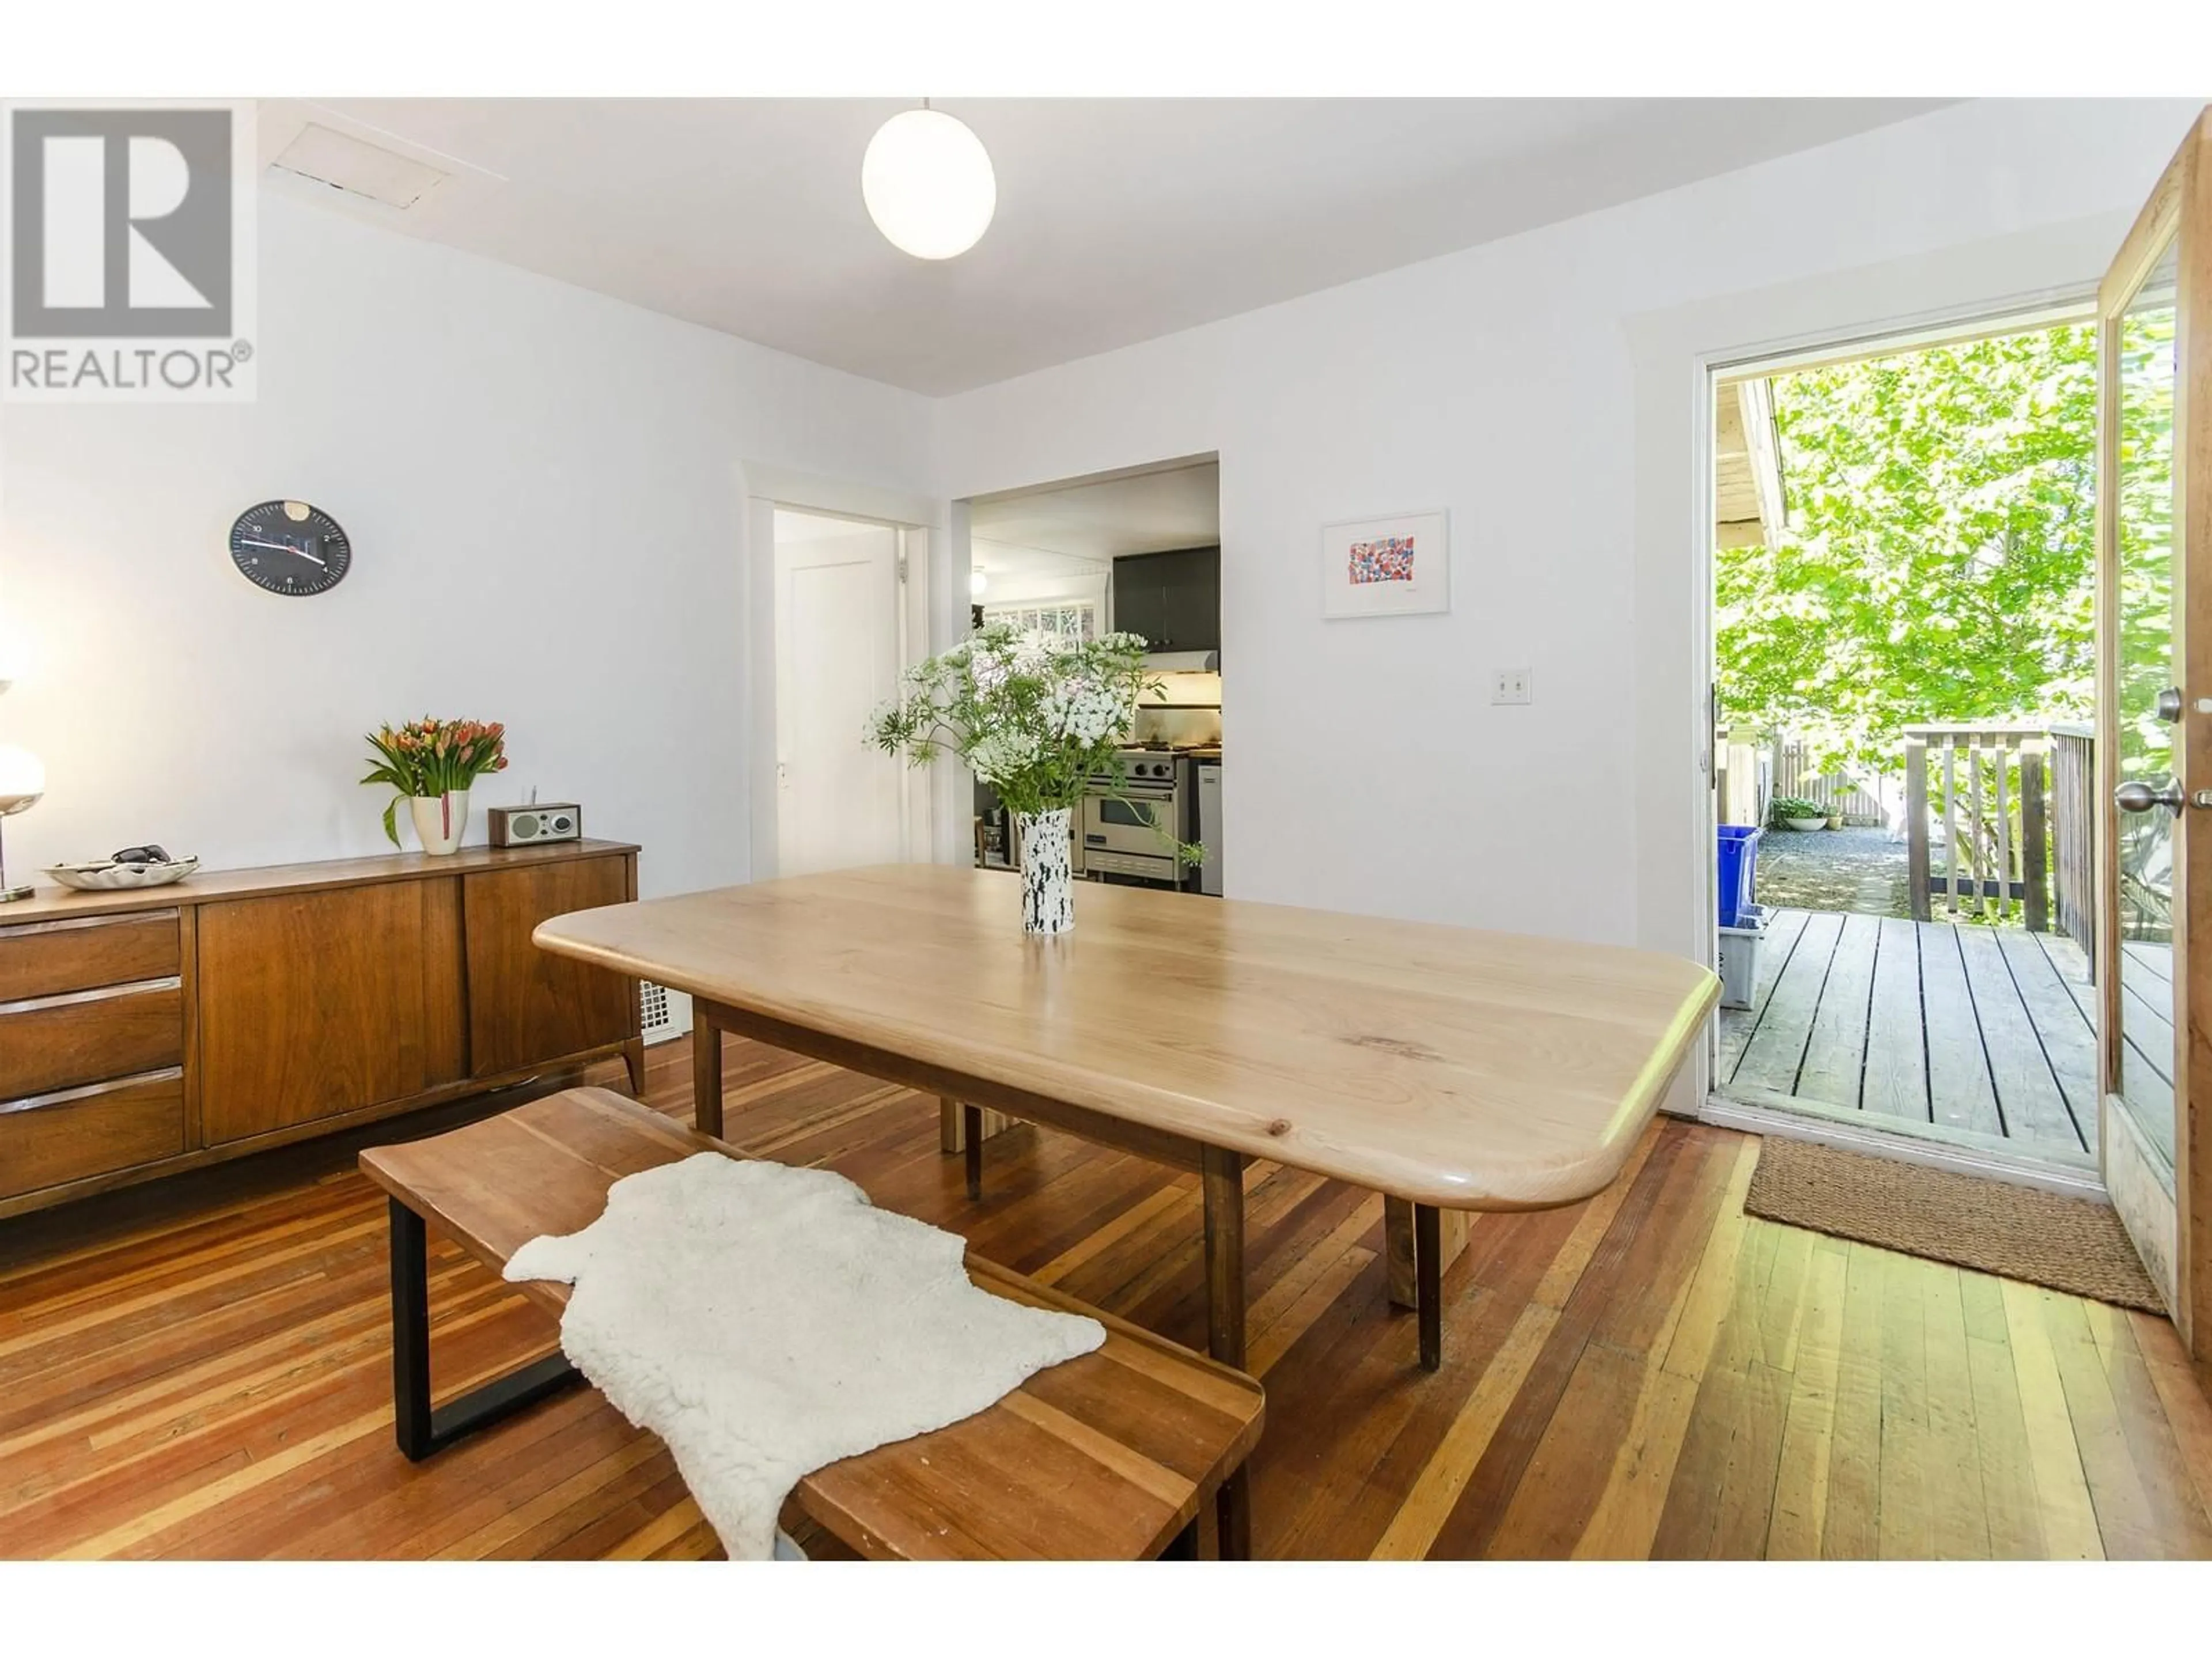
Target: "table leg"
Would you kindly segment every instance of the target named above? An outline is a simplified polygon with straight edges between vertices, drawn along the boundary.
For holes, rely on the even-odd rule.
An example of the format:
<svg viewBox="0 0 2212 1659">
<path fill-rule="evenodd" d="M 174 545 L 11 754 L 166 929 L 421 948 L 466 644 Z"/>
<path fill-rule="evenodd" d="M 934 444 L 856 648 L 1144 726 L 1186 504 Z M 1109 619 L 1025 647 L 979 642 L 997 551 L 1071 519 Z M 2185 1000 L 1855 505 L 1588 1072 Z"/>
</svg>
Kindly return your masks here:
<svg viewBox="0 0 2212 1659">
<path fill-rule="evenodd" d="M 1240 1153 L 1207 1146 L 1204 1153 L 1202 1179 L 1210 1356 L 1241 1370 L 1247 1362 L 1243 1170 L 1246 1160 Z M 1216 1495 L 1219 1559 L 1249 1559 L 1251 1524 L 1249 1475 L 1242 1466 L 1225 1479 Z"/>
<path fill-rule="evenodd" d="M 632 1038 L 624 1045 L 623 1054 L 633 1097 L 641 1102 L 644 1100 L 646 1086 L 646 1055 L 643 1038 Z"/>
<path fill-rule="evenodd" d="M 695 1004 L 693 1043 L 694 1125 L 701 1133 L 720 1139 L 724 1131 L 722 1050 L 721 1032 Z"/>
<path fill-rule="evenodd" d="M 1424 1370 L 1435 1370 L 1441 1365 L 1441 1278 L 1467 1246 L 1468 1216 L 1464 1211 L 1445 1211 L 1387 1195 L 1384 1200 L 1388 1298 L 1394 1306 L 1414 1309 L 1418 1313 L 1419 1362 Z"/>
<path fill-rule="evenodd" d="M 970 1201 L 980 1201 L 982 1191 L 983 1127 L 981 1109 L 975 1105 L 963 1103 L 962 1106 L 963 1152 L 967 1193 Z"/>
<path fill-rule="evenodd" d="M 939 1096 L 940 1144 L 942 1152 L 948 1156 L 963 1152 L 966 1142 L 963 1103 L 949 1097 Z M 978 1109 L 983 1137 L 988 1139 L 1001 1134 L 1012 1127 L 1016 1121 L 1001 1112 L 988 1109 Z"/>
<path fill-rule="evenodd" d="M 1385 1195 L 1384 1206 L 1387 1297 L 1391 1306 L 1413 1310 L 1419 1306 L 1413 1203 L 1409 1200 Z M 1438 1210 L 1438 1234 L 1441 1243 L 1439 1273 L 1447 1273 L 1468 1246 L 1469 1215 L 1466 1211 Z"/>
<path fill-rule="evenodd" d="M 1434 1372 L 1441 1366 L 1441 1297 L 1442 1255 L 1438 1210 L 1433 1206 L 1416 1205 L 1413 1210 L 1418 1303 L 1419 1363 L 1423 1370 Z"/>
</svg>

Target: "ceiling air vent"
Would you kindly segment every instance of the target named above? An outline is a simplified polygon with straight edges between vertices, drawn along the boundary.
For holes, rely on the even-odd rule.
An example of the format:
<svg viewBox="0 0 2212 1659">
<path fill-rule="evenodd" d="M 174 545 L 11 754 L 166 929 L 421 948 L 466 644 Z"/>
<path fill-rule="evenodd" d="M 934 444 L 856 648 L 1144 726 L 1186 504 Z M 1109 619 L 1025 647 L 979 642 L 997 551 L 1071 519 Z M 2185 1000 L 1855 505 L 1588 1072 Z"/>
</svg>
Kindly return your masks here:
<svg viewBox="0 0 2212 1659">
<path fill-rule="evenodd" d="M 450 175 L 439 169 L 316 124 L 307 123 L 270 164 L 278 170 L 401 210 L 410 208 Z"/>
</svg>

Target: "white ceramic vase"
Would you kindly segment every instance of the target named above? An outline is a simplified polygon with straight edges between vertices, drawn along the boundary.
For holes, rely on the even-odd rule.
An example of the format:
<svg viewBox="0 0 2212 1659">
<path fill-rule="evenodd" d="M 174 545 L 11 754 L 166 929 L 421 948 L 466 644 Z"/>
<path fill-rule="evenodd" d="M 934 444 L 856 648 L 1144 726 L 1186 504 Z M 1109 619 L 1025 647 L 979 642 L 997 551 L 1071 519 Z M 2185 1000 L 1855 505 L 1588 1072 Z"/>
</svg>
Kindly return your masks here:
<svg viewBox="0 0 2212 1659">
<path fill-rule="evenodd" d="M 459 850 L 466 823 L 469 807 L 469 791 L 462 788 L 437 796 L 408 797 L 410 813 L 422 852 L 431 854 L 450 854 Z"/>
<path fill-rule="evenodd" d="M 1068 932 L 1073 926 L 1071 859 L 1071 808 L 1062 808 L 1040 813 L 1018 815 L 1022 889 L 1022 922 L 1025 933 L 1054 934 Z"/>
</svg>

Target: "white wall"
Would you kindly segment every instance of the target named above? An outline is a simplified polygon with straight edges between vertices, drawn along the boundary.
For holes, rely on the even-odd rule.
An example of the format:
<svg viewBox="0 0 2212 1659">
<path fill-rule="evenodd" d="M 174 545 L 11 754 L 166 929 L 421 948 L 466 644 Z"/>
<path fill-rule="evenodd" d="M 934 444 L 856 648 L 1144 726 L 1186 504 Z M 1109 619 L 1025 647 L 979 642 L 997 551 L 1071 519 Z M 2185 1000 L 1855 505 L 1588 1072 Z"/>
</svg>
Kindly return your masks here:
<svg viewBox="0 0 2212 1659">
<path fill-rule="evenodd" d="M 1697 599 L 1693 424 L 1700 353 L 1886 323 L 1947 306 L 2093 280 L 2195 112 L 2192 103 L 1974 104 L 1507 240 L 944 401 L 936 407 L 943 490 L 965 496 L 1208 450 L 1220 454 L 1224 678 L 1237 688 L 1225 722 L 1224 814 L 1237 827 L 1230 895 L 1700 952 L 1708 944 L 1704 848 L 1692 831 L 1705 781 L 1697 766 L 1705 619 Z M 1317 534 L 1325 522 L 1439 507 L 1451 511 L 1454 611 L 1448 616 L 1325 623 L 1319 617 Z M 1532 706 L 1492 708 L 1489 676 L 1508 665 L 1534 669 Z"/>
<path fill-rule="evenodd" d="M 427 712 L 505 720 L 513 764 L 476 793 L 486 805 L 542 794 L 583 801 L 591 832 L 642 842 L 641 884 L 649 894 L 744 880 L 750 863 L 742 457 L 915 489 L 928 481 L 926 401 L 526 273 L 264 194 L 261 212 L 261 398 L 252 405 L 172 408 L 10 406 L 0 410 L 0 623 L 30 636 L 33 672 L 0 702 L 0 737 L 38 751 L 50 772 L 47 799 L 7 825 L 10 866 L 23 869 L 151 839 L 221 867 L 382 849 L 377 793 L 359 787 L 366 729 Z M 273 496 L 305 498 L 331 510 L 354 540 L 353 572 L 327 596 L 286 600 L 255 590 L 231 568 L 224 540 L 239 510 Z"/>
<path fill-rule="evenodd" d="M 835 506 L 789 487 L 802 474 L 943 499 L 1216 451 L 1221 458 L 1229 812 L 1237 823 L 1233 894 L 1697 950 L 1701 852 L 1692 835 L 1700 630 L 1688 446 L 1698 355 L 2091 278 L 2194 111 L 2168 104 L 1973 105 L 1553 228 L 944 402 L 927 402 L 534 276 L 276 198 L 263 204 L 261 401 L 238 408 L 0 408 L 0 629 L 33 637 L 33 673 L 0 703 L 0 736 L 43 754 L 49 799 L 8 827 L 19 867 L 154 838 L 221 866 L 376 850 L 376 796 L 356 787 L 364 728 L 429 710 L 507 720 L 515 762 L 480 798 L 580 797 L 593 831 L 641 840 L 649 892 L 743 878 L 749 863 L 760 663 L 746 642 L 745 494 Z M 1324 521 L 1440 505 L 1453 512 L 1455 610 L 1448 617 L 1322 624 L 1315 542 Z M 356 538 L 356 569 L 331 595 L 292 601 L 260 594 L 230 569 L 222 538 L 239 508 L 270 495 L 301 495 L 332 509 Z M 964 612 L 965 507 L 954 504 L 931 588 L 943 645 Z M 1534 705 L 1492 708 L 1490 672 L 1532 667 Z"/>
</svg>

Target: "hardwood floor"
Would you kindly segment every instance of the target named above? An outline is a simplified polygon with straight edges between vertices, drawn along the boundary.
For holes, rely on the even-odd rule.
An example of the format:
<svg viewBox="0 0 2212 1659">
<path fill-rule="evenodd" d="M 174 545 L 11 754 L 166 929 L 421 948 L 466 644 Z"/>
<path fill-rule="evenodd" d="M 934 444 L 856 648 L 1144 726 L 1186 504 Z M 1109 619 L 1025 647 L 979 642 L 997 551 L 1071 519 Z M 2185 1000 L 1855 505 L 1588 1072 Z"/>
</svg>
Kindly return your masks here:
<svg viewBox="0 0 2212 1659">
<path fill-rule="evenodd" d="M 1268 1430 L 1253 1466 L 1256 1554 L 1277 1557 L 2212 1556 L 2212 1414 L 2164 1322 L 1744 1217 L 1740 1206 L 1759 1143 L 1727 1131 L 1668 1121 L 1646 1137 L 1620 1183 L 1585 1206 L 1477 1221 L 1447 1278 L 1444 1369 L 1417 1370 L 1415 1318 L 1387 1309 L 1379 1198 L 1297 1173 L 1259 1165 L 1248 1182 L 1252 1362 L 1269 1389 Z M 383 1203 L 339 1147 L 315 1146 L 0 1226 L 0 1556 L 696 1557 L 719 1553 L 665 1451 L 586 1389 L 559 1398 L 417 1468 L 392 1443 Z M 1025 1127 L 989 1143 L 984 1200 L 966 1200 L 959 1159 L 939 1153 L 936 1101 L 736 1042 L 726 1051 L 728 1136 L 757 1152 L 840 1169 L 885 1205 L 963 1231 L 982 1253 L 1183 1340 L 1203 1346 L 1197 1180 Z M 441 1391 L 496 1372 L 550 1346 L 550 1321 L 434 1239 L 434 1352 Z M 688 1043 L 652 1051 L 652 1102 L 689 1115 Z"/>
</svg>

